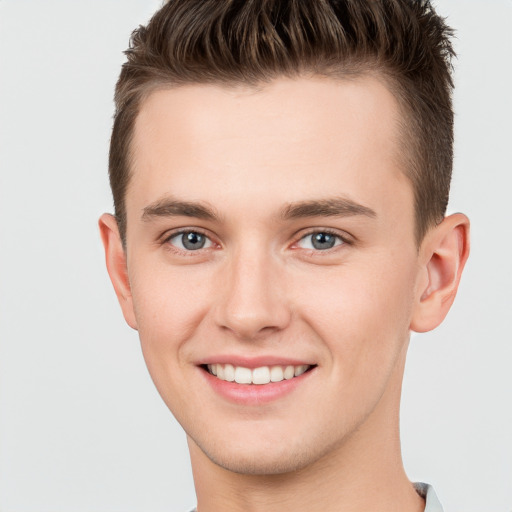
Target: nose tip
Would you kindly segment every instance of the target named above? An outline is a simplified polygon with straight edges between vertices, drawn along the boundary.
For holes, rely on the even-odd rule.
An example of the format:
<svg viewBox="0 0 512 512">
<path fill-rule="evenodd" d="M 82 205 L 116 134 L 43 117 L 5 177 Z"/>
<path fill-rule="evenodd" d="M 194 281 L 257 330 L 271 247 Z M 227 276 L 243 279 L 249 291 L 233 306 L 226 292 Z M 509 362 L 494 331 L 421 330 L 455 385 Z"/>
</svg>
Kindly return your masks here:
<svg viewBox="0 0 512 512">
<path fill-rule="evenodd" d="M 239 339 L 248 340 L 258 339 L 283 329 L 289 324 L 291 317 L 291 312 L 286 296 L 285 290 L 278 271 L 267 261 L 239 263 L 231 269 L 230 276 L 226 281 L 220 294 L 217 309 L 217 322 L 220 327 L 231 332 Z"/>
<path fill-rule="evenodd" d="M 251 340 L 258 339 L 272 332 L 279 330 L 279 326 L 265 325 L 260 318 L 254 316 L 251 318 L 236 314 L 231 317 L 229 321 L 224 323 L 222 327 L 236 335 L 236 337 L 242 340 Z"/>
</svg>

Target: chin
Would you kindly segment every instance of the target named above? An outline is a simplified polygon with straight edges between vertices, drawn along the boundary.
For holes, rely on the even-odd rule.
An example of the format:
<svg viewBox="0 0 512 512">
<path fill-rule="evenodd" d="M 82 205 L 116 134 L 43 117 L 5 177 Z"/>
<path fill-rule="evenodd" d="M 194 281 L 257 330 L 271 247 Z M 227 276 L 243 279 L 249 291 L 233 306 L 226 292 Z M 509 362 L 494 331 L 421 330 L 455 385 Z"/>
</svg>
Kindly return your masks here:
<svg viewBox="0 0 512 512">
<path fill-rule="evenodd" d="M 210 454 L 205 452 L 212 462 L 221 467 L 229 471 L 240 474 L 268 476 L 294 472 L 302 469 L 308 465 L 307 457 L 302 454 L 294 454 L 286 458 L 272 456 L 264 456 L 261 452 L 251 455 L 245 453 L 239 456 L 235 454 L 217 456 L 217 454 Z"/>
<path fill-rule="evenodd" d="M 215 464 L 229 471 L 240 474 L 267 476 L 289 473 L 299 471 L 313 464 L 331 451 L 332 447 L 325 446 L 321 448 L 317 445 L 313 450 L 302 442 L 295 445 L 276 444 L 276 442 L 264 443 L 236 446 L 232 444 L 225 446 L 221 443 L 212 443 L 211 439 L 206 443 L 197 440 L 193 440 L 207 458 Z"/>
</svg>

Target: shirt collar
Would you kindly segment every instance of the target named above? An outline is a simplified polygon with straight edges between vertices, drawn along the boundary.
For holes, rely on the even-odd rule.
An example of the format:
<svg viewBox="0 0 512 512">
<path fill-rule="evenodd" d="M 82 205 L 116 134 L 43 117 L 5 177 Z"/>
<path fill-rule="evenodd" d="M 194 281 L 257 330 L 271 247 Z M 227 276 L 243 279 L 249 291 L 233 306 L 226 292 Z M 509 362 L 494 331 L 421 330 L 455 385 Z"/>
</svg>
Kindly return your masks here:
<svg viewBox="0 0 512 512">
<path fill-rule="evenodd" d="M 413 483 L 416 490 L 425 500 L 426 504 L 424 512 L 443 512 L 443 509 L 432 486 L 428 484 L 419 482 L 420 483 Z"/>
</svg>

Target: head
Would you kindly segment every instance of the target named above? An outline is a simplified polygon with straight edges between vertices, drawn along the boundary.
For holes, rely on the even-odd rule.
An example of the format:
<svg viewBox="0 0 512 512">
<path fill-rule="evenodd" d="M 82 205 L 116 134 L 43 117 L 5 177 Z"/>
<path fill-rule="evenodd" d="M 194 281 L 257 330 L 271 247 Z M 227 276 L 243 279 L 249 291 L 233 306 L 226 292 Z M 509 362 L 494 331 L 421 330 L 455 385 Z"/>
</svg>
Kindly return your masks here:
<svg viewBox="0 0 512 512">
<path fill-rule="evenodd" d="M 193 456 L 240 473 L 274 474 L 300 469 L 341 452 L 364 454 L 368 461 L 398 445 L 388 441 L 398 434 L 399 395 L 410 330 L 429 331 L 441 322 L 452 303 L 467 254 L 467 219 L 459 214 L 444 219 L 451 169 L 452 126 L 449 31 L 426 2 L 294 2 L 263 1 L 221 2 L 167 2 L 146 27 L 136 30 L 116 91 L 117 110 L 112 138 L 110 174 L 117 216 L 103 216 L 100 224 L 107 255 L 107 266 L 128 324 L 139 331 L 144 356 L 159 393 L 188 433 Z"/>
</svg>

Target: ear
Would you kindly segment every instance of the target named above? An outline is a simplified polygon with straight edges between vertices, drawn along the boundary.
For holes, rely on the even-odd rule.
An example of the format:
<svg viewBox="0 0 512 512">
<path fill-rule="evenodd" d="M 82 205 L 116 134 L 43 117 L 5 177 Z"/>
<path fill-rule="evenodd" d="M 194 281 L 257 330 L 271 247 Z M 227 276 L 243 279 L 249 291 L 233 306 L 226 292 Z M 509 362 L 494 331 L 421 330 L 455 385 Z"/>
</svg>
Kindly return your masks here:
<svg viewBox="0 0 512 512">
<path fill-rule="evenodd" d="M 427 332 L 438 326 L 445 318 L 454 300 L 459 284 L 462 272 L 469 254 L 469 220 L 465 215 L 458 213 L 445 218 L 443 222 L 428 232 L 420 248 L 420 259 L 422 267 L 417 289 L 410 329 L 417 332 Z"/>
<path fill-rule="evenodd" d="M 117 222 L 114 216 L 109 214 L 103 214 L 99 220 L 99 228 L 104 247 L 107 270 L 113 285 L 125 319 L 130 327 L 137 330 L 137 325 L 134 312 L 133 303 L 127 269 L 126 253 L 123 246 L 119 232 Z"/>
</svg>

